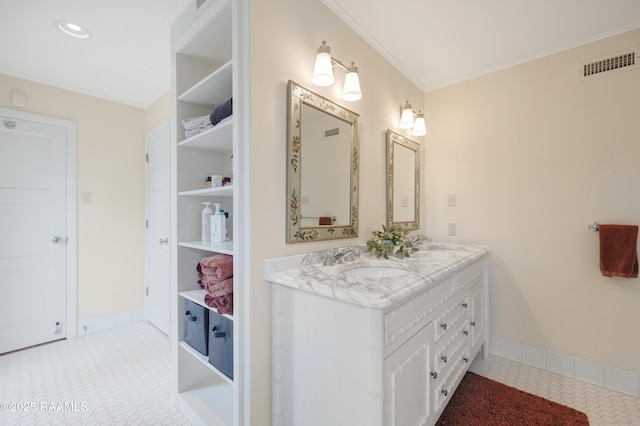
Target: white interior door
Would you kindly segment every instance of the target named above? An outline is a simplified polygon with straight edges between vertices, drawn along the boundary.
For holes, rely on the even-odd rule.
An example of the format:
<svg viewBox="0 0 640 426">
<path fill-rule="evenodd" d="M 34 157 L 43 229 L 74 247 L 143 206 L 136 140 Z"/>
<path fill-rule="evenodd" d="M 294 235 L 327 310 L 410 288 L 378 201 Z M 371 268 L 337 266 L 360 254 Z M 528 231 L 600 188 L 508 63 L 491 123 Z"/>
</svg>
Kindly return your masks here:
<svg viewBox="0 0 640 426">
<path fill-rule="evenodd" d="M 6 352 L 66 337 L 67 299 L 67 230 L 66 131 L 64 127 L 10 117 L 0 116 L 0 353 Z"/>
<path fill-rule="evenodd" d="M 170 234 L 170 138 L 169 126 L 168 122 L 150 132 L 146 138 L 147 159 L 146 176 L 146 195 L 147 217 L 146 248 L 146 275 L 147 297 L 146 303 L 147 319 L 159 329 L 168 335 L 170 326 L 170 251 L 168 238 Z"/>
</svg>

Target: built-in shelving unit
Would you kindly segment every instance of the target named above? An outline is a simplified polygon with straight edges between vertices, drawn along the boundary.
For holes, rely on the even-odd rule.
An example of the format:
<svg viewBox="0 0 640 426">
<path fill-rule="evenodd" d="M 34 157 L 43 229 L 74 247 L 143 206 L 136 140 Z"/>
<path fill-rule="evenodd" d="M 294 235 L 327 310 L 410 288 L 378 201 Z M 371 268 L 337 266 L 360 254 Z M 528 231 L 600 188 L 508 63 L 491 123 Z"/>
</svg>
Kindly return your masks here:
<svg viewBox="0 0 640 426">
<path fill-rule="evenodd" d="M 241 423 L 238 383 L 243 379 L 239 373 L 240 346 L 236 337 L 233 344 L 234 372 L 232 379 L 210 363 L 209 359 L 184 342 L 186 302 L 193 302 L 208 309 L 204 301 L 205 291 L 199 287 L 196 267 L 200 260 L 215 253 L 234 256 L 234 313 L 242 307 L 242 299 L 236 297 L 240 279 L 237 272 L 241 270 L 236 237 L 241 231 L 241 224 L 234 220 L 234 213 L 238 211 L 239 193 L 239 172 L 228 186 L 205 188 L 206 177 L 216 174 L 229 178 L 239 162 L 238 137 L 239 110 L 234 104 L 232 116 L 194 136 L 186 138 L 182 120 L 208 115 L 218 106 L 237 95 L 237 77 L 236 61 L 233 54 L 234 32 L 234 0 L 208 0 L 203 2 L 195 0 L 174 23 L 171 30 L 173 81 L 173 91 L 172 198 L 172 264 L 172 339 L 174 362 L 173 398 L 179 408 L 192 424 L 221 425 L 233 425 Z M 224 210 L 230 213 L 230 238 L 224 242 L 201 242 L 201 213 L 204 201 L 219 203 Z M 233 322 L 233 335 L 241 337 L 240 315 L 223 314 L 224 318 Z"/>
</svg>

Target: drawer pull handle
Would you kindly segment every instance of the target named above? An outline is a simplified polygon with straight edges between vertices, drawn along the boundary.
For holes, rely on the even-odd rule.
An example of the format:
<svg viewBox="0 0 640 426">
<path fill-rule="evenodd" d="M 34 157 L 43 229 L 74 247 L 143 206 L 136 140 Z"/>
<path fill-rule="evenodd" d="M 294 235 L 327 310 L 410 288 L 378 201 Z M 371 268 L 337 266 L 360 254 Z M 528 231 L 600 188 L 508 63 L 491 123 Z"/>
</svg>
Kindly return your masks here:
<svg viewBox="0 0 640 426">
<path fill-rule="evenodd" d="M 197 317 L 191 315 L 190 311 L 186 311 L 185 315 L 187 320 L 190 321 L 197 321 Z"/>
<path fill-rule="evenodd" d="M 464 330 L 463 333 L 465 336 L 468 335 L 469 331 L 468 333 L 468 330 Z"/>
<path fill-rule="evenodd" d="M 441 391 L 444 396 L 446 397 L 448 395 L 448 391 L 446 389 L 442 389 Z"/>
<path fill-rule="evenodd" d="M 442 323 L 441 326 L 445 331 L 447 329 L 447 325 L 446 323 Z"/>
<path fill-rule="evenodd" d="M 445 364 L 447 361 L 447 356 L 445 355 L 441 357 L 442 360 Z"/>
<path fill-rule="evenodd" d="M 217 338 L 225 337 L 227 336 L 227 332 L 220 331 L 216 331 L 216 327 L 215 326 L 212 328 L 213 336 Z"/>
<path fill-rule="evenodd" d="M 476 323 L 475 321 L 472 321 L 470 324 L 475 327 Z"/>
<path fill-rule="evenodd" d="M 468 306 L 469 305 L 465 302 L 463 302 L 462 305 L 462 307 L 467 308 Z"/>
<path fill-rule="evenodd" d="M 464 363 L 468 363 L 469 359 L 468 357 L 464 357 L 463 360 L 466 362 Z"/>
<path fill-rule="evenodd" d="M 438 371 L 434 371 L 430 373 L 433 378 L 436 379 L 438 375 L 437 372 Z"/>
</svg>

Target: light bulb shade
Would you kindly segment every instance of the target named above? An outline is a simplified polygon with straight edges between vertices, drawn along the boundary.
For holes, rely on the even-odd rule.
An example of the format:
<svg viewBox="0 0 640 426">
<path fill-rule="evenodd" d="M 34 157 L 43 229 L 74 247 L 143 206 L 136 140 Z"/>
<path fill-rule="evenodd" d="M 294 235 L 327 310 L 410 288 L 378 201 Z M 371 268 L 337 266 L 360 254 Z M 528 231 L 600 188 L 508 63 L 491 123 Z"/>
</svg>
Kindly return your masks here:
<svg viewBox="0 0 640 426">
<path fill-rule="evenodd" d="M 334 83 L 335 80 L 333 72 L 333 68 L 331 56 L 330 47 L 326 45 L 323 40 L 323 44 L 318 48 L 312 79 L 313 84 L 320 86 L 328 86 Z"/>
<path fill-rule="evenodd" d="M 349 69 L 346 75 L 344 83 L 343 92 L 342 96 L 344 100 L 350 101 L 354 101 L 358 100 L 362 98 L 357 67 L 352 65 Z"/>
<path fill-rule="evenodd" d="M 416 119 L 415 118 L 415 123 L 412 131 L 412 135 L 415 136 L 423 136 L 427 134 L 426 127 L 424 116 L 420 113 Z"/>
<path fill-rule="evenodd" d="M 414 118 L 412 109 L 411 105 L 407 101 L 402 110 L 399 126 L 402 129 L 411 129 L 414 125 Z"/>
</svg>

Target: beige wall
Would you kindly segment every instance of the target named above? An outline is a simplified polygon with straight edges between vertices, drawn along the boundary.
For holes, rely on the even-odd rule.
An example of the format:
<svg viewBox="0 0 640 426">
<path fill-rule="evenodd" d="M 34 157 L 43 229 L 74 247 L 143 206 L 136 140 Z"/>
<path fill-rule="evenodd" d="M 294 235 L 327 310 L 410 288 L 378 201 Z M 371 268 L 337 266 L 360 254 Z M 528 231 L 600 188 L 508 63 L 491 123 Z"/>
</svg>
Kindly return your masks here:
<svg viewBox="0 0 640 426">
<path fill-rule="evenodd" d="M 251 53 L 250 57 L 251 123 L 250 171 L 251 175 L 251 276 L 245 284 L 251 286 L 251 299 L 247 308 L 250 317 L 251 345 L 248 349 L 251 356 L 251 402 L 252 424 L 265 424 L 270 420 L 271 360 L 271 287 L 263 278 L 263 260 L 268 258 L 365 242 L 372 231 L 385 222 L 385 132 L 388 127 L 397 130 L 400 105 L 409 98 L 417 109 L 423 101 L 423 94 L 318 0 L 275 0 L 267 2 L 251 2 Z M 287 82 L 289 78 L 360 114 L 361 171 L 360 176 L 360 238 L 335 241 L 285 245 L 286 223 L 286 128 Z M 317 48 L 324 38 L 331 47 L 333 56 L 344 62 L 353 61 L 359 66 L 363 98 L 356 102 L 342 101 L 341 94 L 344 72 L 336 70 L 336 83 L 328 88 L 315 87 L 310 81 Z"/>
<path fill-rule="evenodd" d="M 493 249 L 491 257 L 491 326 L 492 336 L 640 373 L 640 341 L 637 327 L 640 322 L 640 283 L 639 279 L 605 278 L 599 273 L 599 235 L 586 229 L 589 222 L 640 224 L 640 146 L 636 124 L 640 115 L 640 68 L 579 83 L 578 66 L 585 60 L 613 54 L 640 43 L 640 29 L 425 94 L 428 134 L 426 138 L 426 194 L 424 205 L 427 232 L 440 240 L 486 243 Z M 448 222 L 457 222 L 458 237 L 446 237 Z M 458 207 L 447 208 L 448 193 L 456 193 Z"/>
<path fill-rule="evenodd" d="M 171 119 L 171 103 L 172 99 L 170 90 L 161 96 L 148 107 L 144 110 L 145 132 L 148 132 L 152 130 L 157 126 Z"/>
<path fill-rule="evenodd" d="M 75 121 L 77 125 L 77 169 L 78 201 L 80 192 L 91 192 L 91 203 L 78 203 L 78 320 L 88 319 L 144 306 L 144 148 L 145 114 L 141 109 L 33 82 L 0 74 L 0 107 L 17 109 L 10 104 L 10 94 L 12 90 L 19 90 L 27 94 L 27 106 L 22 111 L 50 116 Z"/>
</svg>

